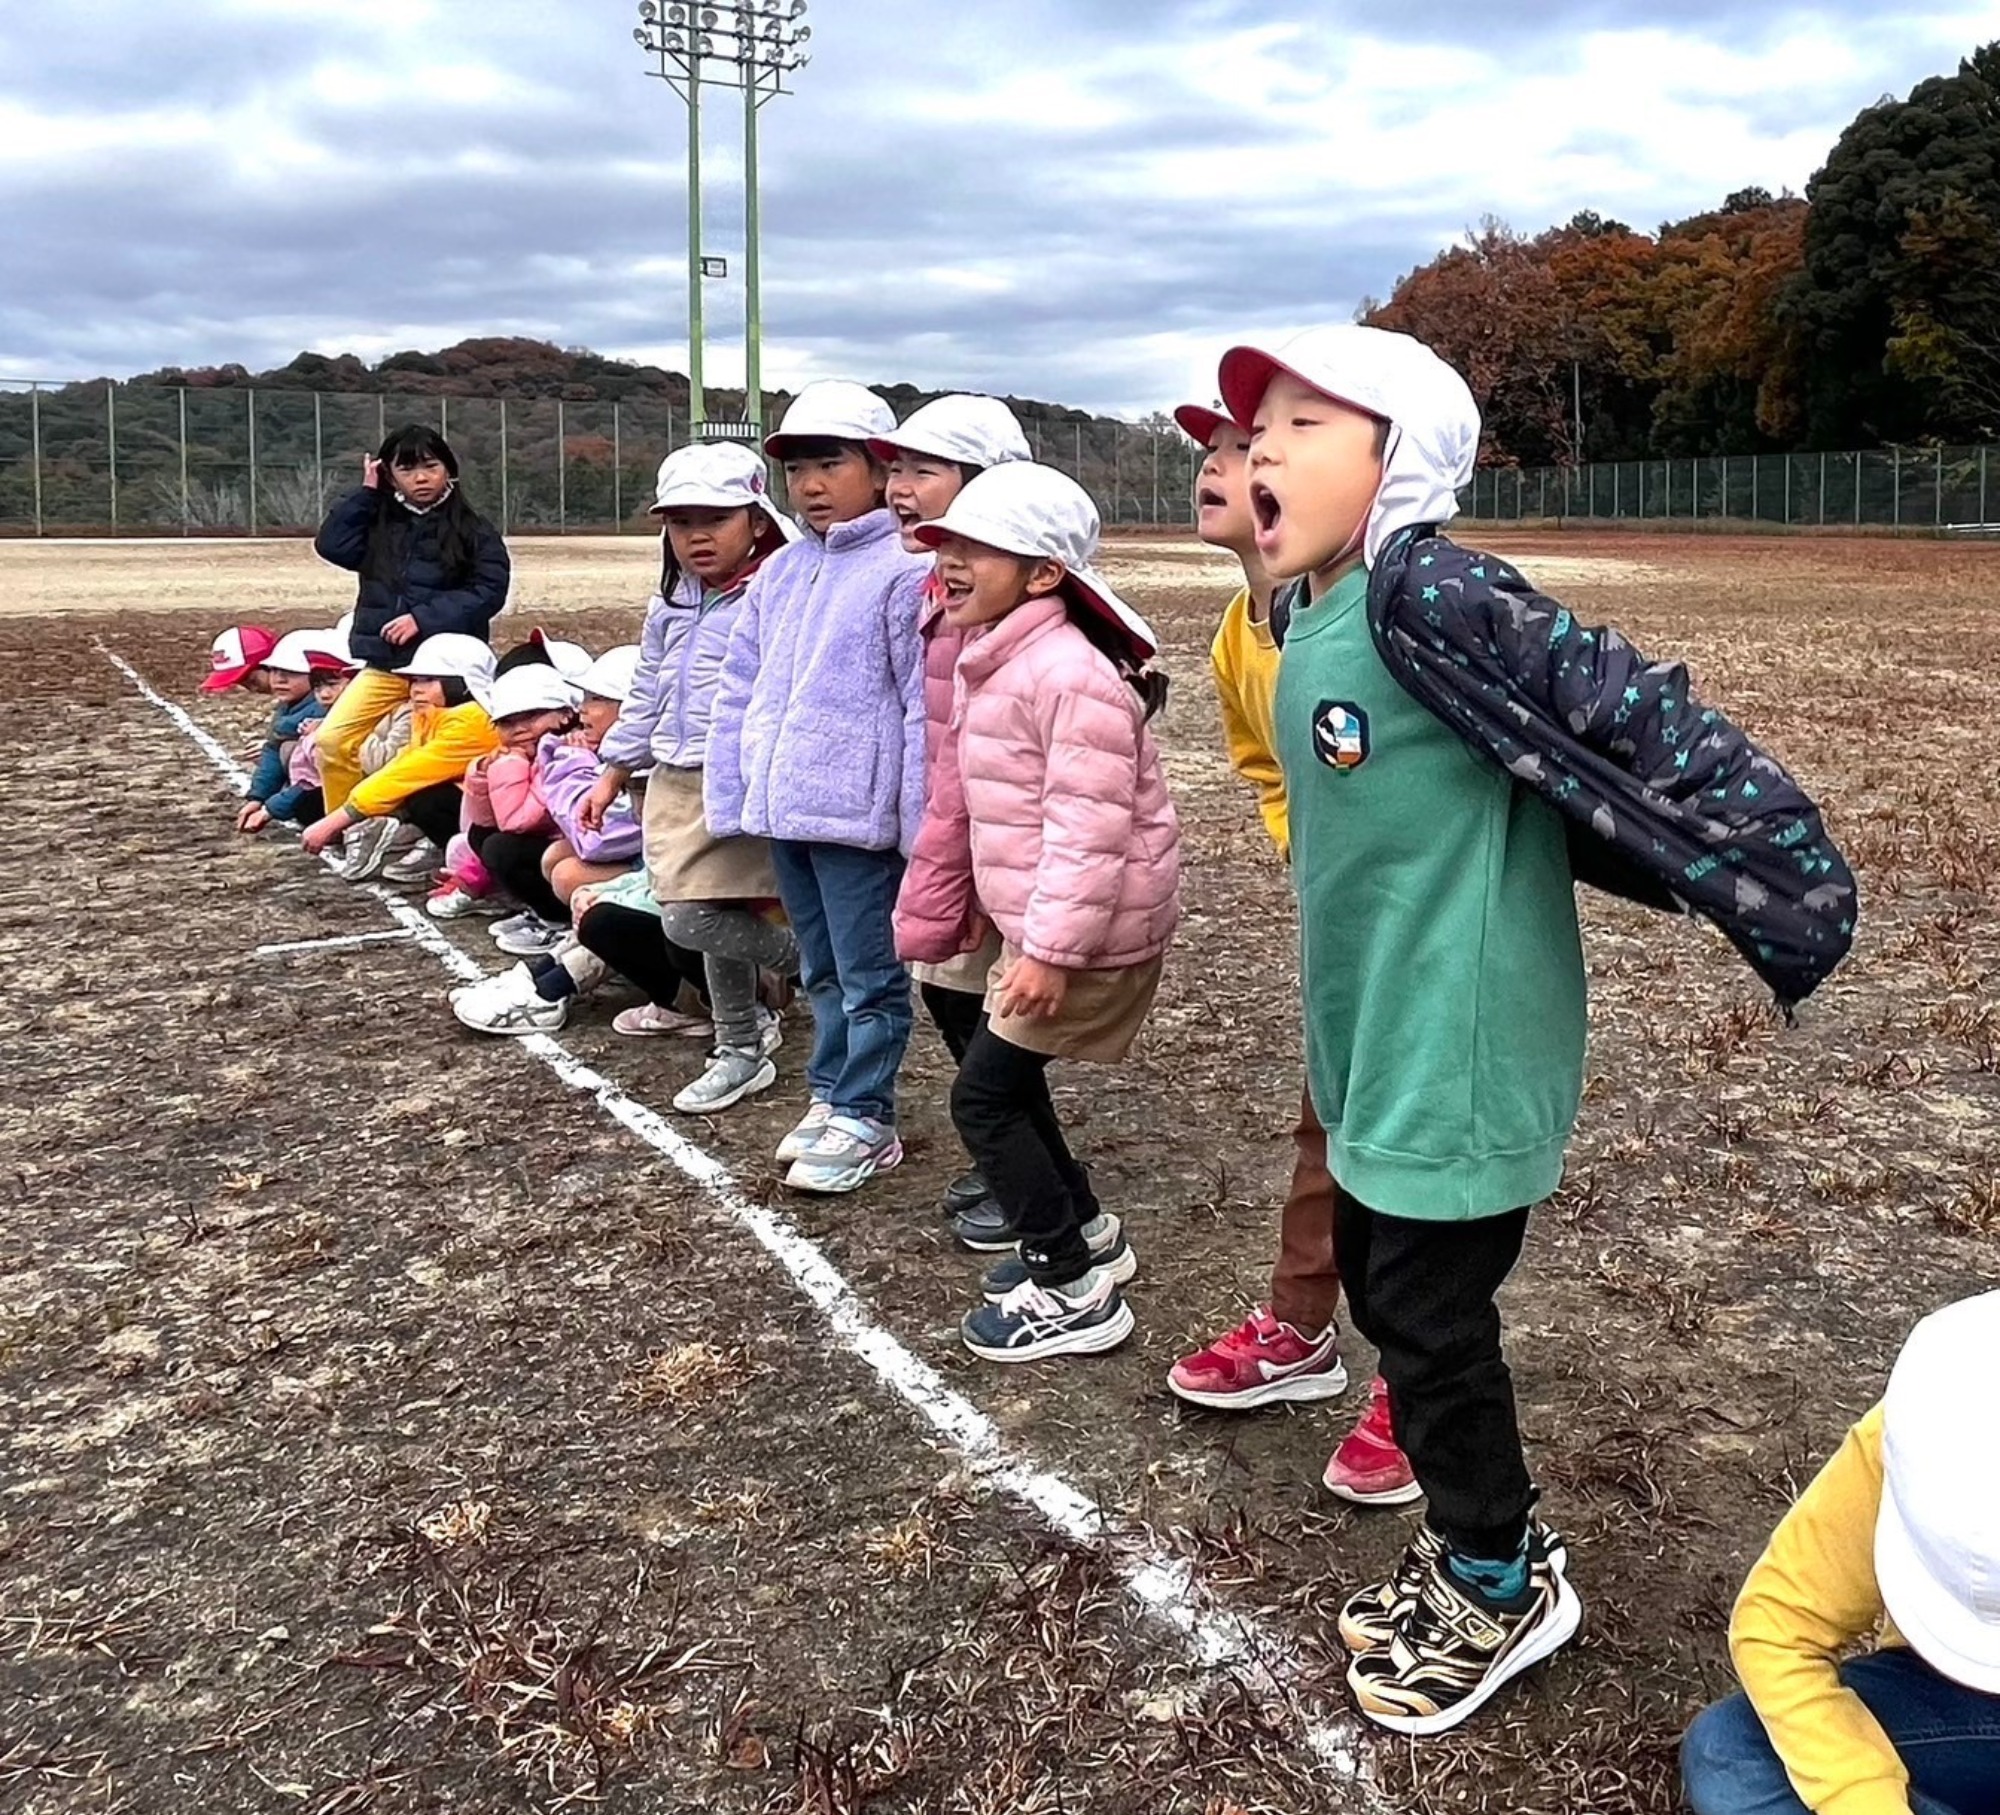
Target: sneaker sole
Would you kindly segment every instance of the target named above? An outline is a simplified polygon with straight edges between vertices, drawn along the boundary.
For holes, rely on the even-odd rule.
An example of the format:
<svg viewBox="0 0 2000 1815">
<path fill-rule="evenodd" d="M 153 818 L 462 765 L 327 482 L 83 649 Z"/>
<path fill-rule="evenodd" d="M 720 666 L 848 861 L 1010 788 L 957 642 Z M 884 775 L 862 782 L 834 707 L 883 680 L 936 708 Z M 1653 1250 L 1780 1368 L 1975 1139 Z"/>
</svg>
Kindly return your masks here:
<svg viewBox="0 0 2000 1815">
<path fill-rule="evenodd" d="M 1355 1683 L 1352 1667 L 1348 1679 L 1362 1716 L 1375 1726 L 1410 1737 L 1433 1737 L 1456 1728 L 1477 1713 L 1506 1684 L 1552 1656 L 1576 1636 L 1582 1621 L 1582 1601 L 1565 1577 L 1557 1571 L 1558 1595 L 1548 1617 L 1506 1661 L 1495 1669 L 1466 1698 L 1449 1709 L 1425 1717 L 1377 1711 L 1369 1707 Z"/>
<path fill-rule="evenodd" d="M 495 940 L 496 947 L 502 954 L 518 958 L 530 958 L 550 956 L 561 947 L 562 940 L 558 939 L 552 942 L 529 944 L 524 941 Z M 475 909 L 457 917 L 467 917 L 480 911 Z"/>
<path fill-rule="evenodd" d="M 899 1165 L 905 1156 L 898 1142 L 889 1152 L 833 1179 L 817 1180 L 792 1176 L 804 1161 L 794 1162 L 784 1181 L 787 1188 L 814 1195 L 846 1195 L 858 1190 L 872 1178 Z"/>
<path fill-rule="evenodd" d="M 1014 1252 L 1020 1244 L 1020 1237 L 1016 1235 L 1003 1239 L 971 1240 L 955 1229 L 952 1234 L 959 1246 L 970 1252 L 980 1254 L 1006 1254 Z"/>
<path fill-rule="evenodd" d="M 961 1340 L 969 1352 L 981 1359 L 999 1363 L 1023 1363 L 1075 1354 L 1102 1354 L 1119 1346 L 1130 1337 L 1135 1327 L 1135 1319 L 1129 1306 L 1121 1303 L 1115 1316 L 1102 1324 L 1049 1339 L 1033 1348 L 999 1349 L 982 1346 L 961 1334 Z"/>
<path fill-rule="evenodd" d="M 1397 1507 L 1412 1504 L 1426 1497 L 1424 1489 L 1414 1480 L 1393 1488 L 1371 1492 L 1346 1483 L 1337 1482 L 1329 1475 L 1323 1475 L 1322 1484 L 1329 1493 L 1348 1503 L 1365 1507 Z"/>
<path fill-rule="evenodd" d="M 1093 1261 L 1093 1265 L 1120 1287 L 1130 1284 L 1138 1276 L 1139 1268 L 1136 1253 L 1127 1243 L 1123 1253 L 1117 1259 L 1106 1262 Z M 982 1293 L 988 1304 L 1002 1303 L 1007 1293 L 987 1289 Z"/>
<path fill-rule="evenodd" d="M 1315 1403 L 1337 1398 L 1347 1391 L 1350 1381 L 1345 1365 L 1337 1361 L 1331 1371 L 1273 1381 L 1238 1393 L 1217 1393 L 1182 1386 L 1170 1374 L 1167 1382 L 1172 1393 L 1185 1402 L 1207 1409 L 1231 1411 L 1250 1410 L 1277 1403 Z"/>
<path fill-rule="evenodd" d="M 524 1025 L 497 1027 L 471 1019 L 457 1003 L 452 1003 L 454 1015 L 461 1025 L 472 1031 L 494 1037 L 524 1038 L 536 1034 L 551 1034 L 562 1031 L 567 1019 L 545 1026 Z"/>
<path fill-rule="evenodd" d="M 778 1075 L 775 1067 L 767 1062 L 759 1070 L 734 1090 L 709 1102 L 696 1104 L 685 1101 L 683 1095 L 677 1095 L 673 1100 L 673 1108 L 679 1113 L 696 1115 L 718 1113 L 728 1109 L 753 1096 L 760 1094 L 776 1085 Z"/>
</svg>

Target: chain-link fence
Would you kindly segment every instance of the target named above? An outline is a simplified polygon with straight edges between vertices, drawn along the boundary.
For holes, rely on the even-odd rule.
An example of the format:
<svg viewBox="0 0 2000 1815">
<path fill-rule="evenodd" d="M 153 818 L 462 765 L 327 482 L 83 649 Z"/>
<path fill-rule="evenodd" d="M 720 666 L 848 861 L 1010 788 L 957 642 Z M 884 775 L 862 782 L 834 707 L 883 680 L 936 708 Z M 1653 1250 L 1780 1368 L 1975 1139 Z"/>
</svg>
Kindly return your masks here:
<svg viewBox="0 0 2000 1815">
<path fill-rule="evenodd" d="M 97 383 L 69 385 L 0 384 L 0 535 L 292 535 L 314 530 L 332 501 L 359 481 L 364 457 L 401 423 L 424 423 L 443 431 L 459 456 L 467 494 L 508 533 L 549 534 L 645 530 L 656 465 L 689 434 L 686 413 L 663 398 L 602 402 Z M 1169 420 L 1126 423 L 1064 414 L 1023 420 L 1036 457 L 1079 478 L 1111 524 L 1190 525 L 1197 453 Z"/>
<path fill-rule="evenodd" d="M 1987 446 L 1764 455 L 1589 464 L 1570 468 L 1494 469 L 1480 471 L 1459 500 L 1465 515 L 1486 521 L 1531 522 L 1617 521 L 1635 526 L 1739 523 L 1810 529 L 1867 526 L 1921 530 L 1994 530 L 1993 513 L 2000 505 L 2000 461 L 1990 462 Z"/>
</svg>

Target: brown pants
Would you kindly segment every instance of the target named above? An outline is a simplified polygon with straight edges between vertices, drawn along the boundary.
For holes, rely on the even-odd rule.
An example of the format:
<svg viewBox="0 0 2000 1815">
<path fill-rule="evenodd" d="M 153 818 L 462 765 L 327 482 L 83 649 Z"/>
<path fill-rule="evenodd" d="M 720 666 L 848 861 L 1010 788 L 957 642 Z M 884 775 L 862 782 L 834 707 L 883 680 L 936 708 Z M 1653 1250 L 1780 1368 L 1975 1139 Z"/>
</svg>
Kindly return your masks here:
<svg viewBox="0 0 2000 1815">
<path fill-rule="evenodd" d="M 1308 1089 L 1302 1093 L 1300 1119 L 1294 1135 L 1296 1151 L 1291 1185 L 1280 1215 L 1280 1253 L 1272 1275 L 1271 1300 L 1273 1315 L 1314 1337 L 1332 1323 L 1340 1296 L 1340 1276 L 1334 1250 L 1336 1188 L 1327 1164 L 1327 1135 L 1316 1114 Z"/>
</svg>

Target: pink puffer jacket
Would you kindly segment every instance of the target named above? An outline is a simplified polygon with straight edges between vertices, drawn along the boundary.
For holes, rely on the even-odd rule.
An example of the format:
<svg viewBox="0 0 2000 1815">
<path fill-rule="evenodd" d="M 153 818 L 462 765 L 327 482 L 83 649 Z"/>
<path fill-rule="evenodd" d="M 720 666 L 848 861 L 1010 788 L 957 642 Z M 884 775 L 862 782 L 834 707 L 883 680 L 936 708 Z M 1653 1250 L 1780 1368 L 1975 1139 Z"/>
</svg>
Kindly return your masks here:
<svg viewBox="0 0 2000 1815">
<path fill-rule="evenodd" d="M 956 765 L 935 784 L 895 911 L 898 954 L 912 961 L 942 962 L 977 943 L 976 916 L 983 910 L 1011 945 L 1046 963 L 1069 969 L 1115 969 L 1141 964 L 1165 953 L 1178 915 L 1178 825 L 1142 705 L 1128 682 L 1068 619 L 1066 606 L 1058 597 L 1025 604 L 989 630 L 968 636 L 957 664 L 951 717 L 931 733 Z M 952 801 L 951 778 L 962 785 L 962 799 Z"/>
</svg>

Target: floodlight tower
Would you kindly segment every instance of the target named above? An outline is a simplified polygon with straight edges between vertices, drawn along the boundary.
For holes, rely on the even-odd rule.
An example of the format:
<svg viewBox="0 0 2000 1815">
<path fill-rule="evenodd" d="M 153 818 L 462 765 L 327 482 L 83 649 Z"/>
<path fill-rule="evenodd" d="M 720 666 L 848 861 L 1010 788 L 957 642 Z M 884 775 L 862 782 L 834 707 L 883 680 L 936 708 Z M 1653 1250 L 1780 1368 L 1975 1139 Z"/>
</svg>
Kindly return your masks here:
<svg viewBox="0 0 2000 1815">
<path fill-rule="evenodd" d="M 761 435 L 762 385 L 761 273 L 758 115 L 765 102 L 788 91 L 786 78 L 808 64 L 807 0 L 720 0 L 714 5 L 663 4 L 661 0 L 641 0 L 635 40 L 655 63 L 652 71 L 684 99 L 688 114 L 688 191 L 689 365 L 692 435 L 708 436 L 704 390 L 705 329 L 702 286 L 706 273 L 726 274 L 722 261 L 706 261 L 702 254 L 700 91 L 703 85 L 740 89 L 744 99 L 746 362 L 745 394 L 747 423 L 714 425 L 719 436 Z"/>
</svg>

